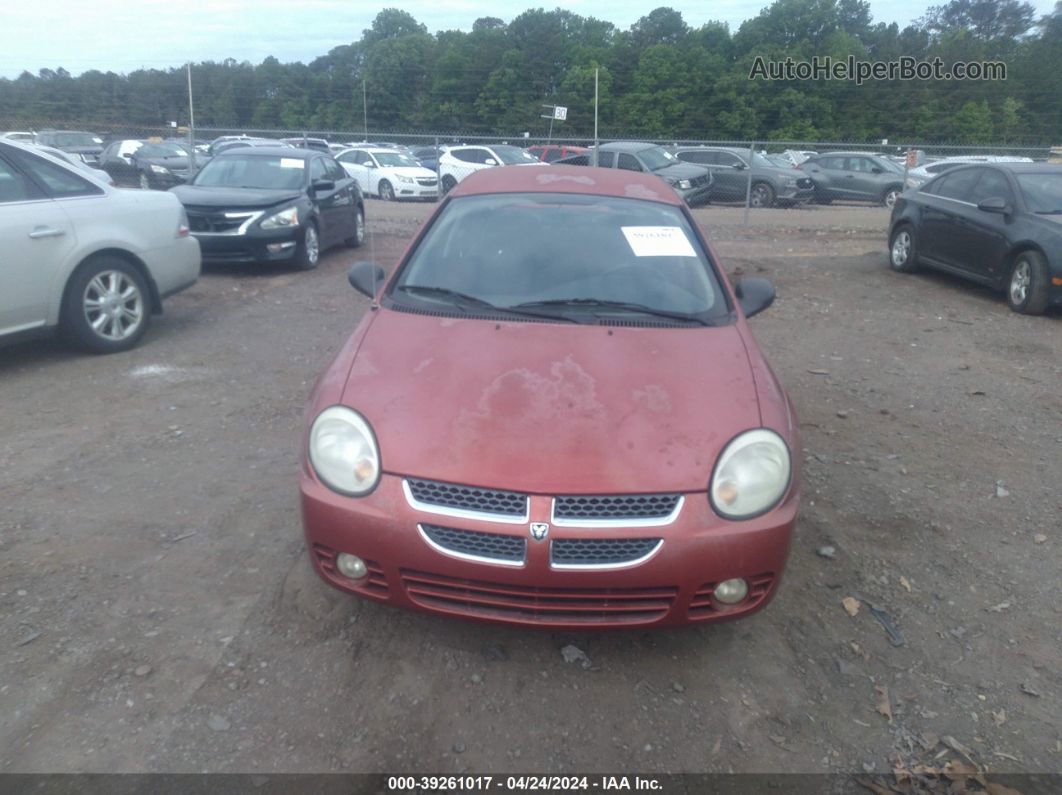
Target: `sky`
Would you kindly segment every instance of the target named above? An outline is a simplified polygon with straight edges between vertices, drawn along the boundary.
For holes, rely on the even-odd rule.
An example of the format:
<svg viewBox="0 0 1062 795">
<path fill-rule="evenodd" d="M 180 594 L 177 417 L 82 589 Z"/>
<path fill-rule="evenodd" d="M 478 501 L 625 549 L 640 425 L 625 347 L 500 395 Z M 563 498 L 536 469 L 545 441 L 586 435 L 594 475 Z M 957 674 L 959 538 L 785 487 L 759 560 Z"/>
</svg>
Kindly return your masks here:
<svg viewBox="0 0 1062 795">
<path fill-rule="evenodd" d="M 310 61 L 338 45 L 355 41 L 383 7 L 395 7 L 409 12 L 432 32 L 451 29 L 469 30 L 477 17 L 496 16 L 508 21 L 528 8 L 561 6 L 582 15 L 599 17 L 624 28 L 662 4 L 681 11 L 687 24 L 696 27 L 712 19 L 728 22 L 734 31 L 744 19 L 756 16 L 771 0 L 716 0 L 710 3 L 657 0 L 581 0 L 505 3 L 494 0 L 384 0 L 370 4 L 361 0 L 97 0 L 89 4 L 46 3 L 40 6 L 18 0 L 2 0 L 4 7 L 0 20 L 0 77 L 15 77 L 23 71 L 63 67 L 75 75 L 91 69 L 124 73 L 141 68 L 166 68 L 192 61 L 233 59 L 258 63 L 271 54 L 282 61 Z M 873 21 L 897 22 L 902 27 L 922 15 L 927 6 L 947 0 L 871 0 Z M 1031 0 L 1041 14 L 1050 12 L 1055 0 Z"/>
</svg>

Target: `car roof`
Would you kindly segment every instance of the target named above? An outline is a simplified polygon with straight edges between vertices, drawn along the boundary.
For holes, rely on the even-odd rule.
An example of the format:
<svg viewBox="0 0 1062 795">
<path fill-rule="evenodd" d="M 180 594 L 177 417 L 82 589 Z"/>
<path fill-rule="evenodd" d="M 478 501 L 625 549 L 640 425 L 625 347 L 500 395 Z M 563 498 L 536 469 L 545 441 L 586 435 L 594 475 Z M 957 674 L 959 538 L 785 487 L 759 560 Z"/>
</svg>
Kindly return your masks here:
<svg viewBox="0 0 1062 795">
<path fill-rule="evenodd" d="M 995 162 L 991 163 L 972 163 L 967 165 L 981 167 L 988 166 L 992 166 L 1016 173 L 1062 173 L 1062 163 L 1034 162 Z"/>
<path fill-rule="evenodd" d="M 886 157 L 886 156 L 876 152 L 862 151 L 830 151 L 817 154 L 808 158 L 811 159 L 835 156 L 856 156 L 879 157 Z"/>
<path fill-rule="evenodd" d="M 658 145 L 646 142 L 622 141 L 603 144 L 599 148 L 603 151 L 635 152 L 650 148 Z"/>
<path fill-rule="evenodd" d="M 507 166 L 484 169 L 474 172 L 457 184 L 449 195 L 454 197 L 476 195 L 508 193 L 572 193 L 642 199 L 681 206 L 684 202 L 665 182 L 655 175 L 621 169 L 610 169 L 579 166 L 563 166 L 550 165 L 541 167 Z"/>
<path fill-rule="evenodd" d="M 224 157 L 231 154 L 249 154 L 253 156 L 278 156 L 305 160 L 315 156 L 320 156 L 325 153 L 319 151 L 296 148 L 288 146 L 255 146 L 251 147 L 234 147 L 226 149 L 216 156 Z"/>
</svg>

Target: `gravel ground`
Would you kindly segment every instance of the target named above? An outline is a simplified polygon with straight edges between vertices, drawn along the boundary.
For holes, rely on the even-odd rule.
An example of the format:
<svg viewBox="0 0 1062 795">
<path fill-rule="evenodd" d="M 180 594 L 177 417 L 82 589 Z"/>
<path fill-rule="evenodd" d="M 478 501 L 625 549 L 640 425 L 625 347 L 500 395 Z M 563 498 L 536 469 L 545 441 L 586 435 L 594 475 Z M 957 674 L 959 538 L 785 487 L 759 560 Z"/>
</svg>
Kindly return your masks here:
<svg viewBox="0 0 1062 795">
<path fill-rule="evenodd" d="M 940 275 L 896 275 L 885 266 L 883 208 L 825 207 L 755 212 L 748 228 L 741 209 L 712 207 L 695 211 L 731 272 L 771 277 L 780 298 L 751 325 L 799 410 L 805 447 L 804 506 L 781 592 L 766 610 L 743 622 L 673 631 L 557 634 L 485 626 L 393 610 L 335 593 L 311 574 L 303 546 L 296 493 L 300 415 L 312 382 L 368 306 L 344 281 L 347 264 L 362 257 L 390 266 L 432 208 L 370 202 L 367 251 L 333 251 L 311 274 L 261 268 L 208 269 L 196 287 L 171 299 L 138 350 L 109 357 L 83 357 L 51 342 L 0 349 L 0 771 L 368 771 L 377 772 L 778 771 L 878 773 L 955 761 L 1003 772 L 1058 772 L 1062 767 L 1059 568 L 1062 518 L 1062 317 L 1019 317 L 989 292 Z M 562 647 L 581 649 L 590 664 L 566 663 Z"/>
</svg>

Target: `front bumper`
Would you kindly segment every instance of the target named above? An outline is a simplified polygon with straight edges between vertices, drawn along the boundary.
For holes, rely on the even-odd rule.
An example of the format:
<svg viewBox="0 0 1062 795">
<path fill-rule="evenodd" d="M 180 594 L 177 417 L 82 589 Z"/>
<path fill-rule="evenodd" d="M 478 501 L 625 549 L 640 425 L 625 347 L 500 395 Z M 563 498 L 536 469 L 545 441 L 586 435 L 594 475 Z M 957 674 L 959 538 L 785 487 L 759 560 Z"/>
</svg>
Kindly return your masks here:
<svg viewBox="0 0 1062 795">
<path fill-rule="evenodd" d="M 710 203 L 710 198 L 712 191 L 712 184 L 698 185 L 688 190 L 681 190 L 675 187 L 675 190 L 688 206 L 693 207 Z"/>
<path fill-rule="evenodd" d="M 244 234 L 206 234 L 191 232 L 193 236 L 199 241 L 204 262 L 256 263 L 261 262 L 287 262 L 293 258 L 302 239 L 302 226 L 294 228 L 289 227 L 272 230 L 262 230 L 254 226 Z"/>
<path fill-rule="evenodd" d="M 399 607 L 490 622 L 561 629 L 616 628 L 681 625 L 740 618 L 763 608 L 775 594 L 785 564 L 799 501 L 794 487 L 777 508 L 758 518 L 740 522 L 724 521 L 712 511 L 704 493 L 686 494 L 677 516 L 667 525 L 572 527 L 551 521 L 551 497 L 532 495 L 527 522 L 550 522 L 548 538 L 538 542 L 529 535 L 529 524 L 454 517 L 414 508 L 407 499 L 401 476 L 385 474 L 374 492 L 363 498 L 348 498 L 330 491 L 304 468 L 300 481 L 302 516 L 307 545 L 314 568 L 323 579 L 336 588 Z M 551 562 L 550 544 L 554 539 L 659 539 L 663 541 L 644 562 L 610 568 L 560 568 Z M 418 528 L 421 523 L 526 538 L 526 556 L 520 564 L 463 559 L 431 545 Z M 726 606 L 712 598 L 713 585 L 736 576 L 748 579 L 751 594 L 738 605 Z M 369 576 L 356 582 L 337 572 L 334 558 L 342 551 L 366 560 Z"/>
<path fill-rule="evenodd" d="M 815 190 L 810 184 L 807 188 L 783 186 L 779 188 L 775 199 L 790 203 L 805 203 L 810 201 L 814 198 Z"/>
<path fill-rule="evenodd" d="M 396 182 L 392 185 L 396 199 L 431 200 L 437 200 L 439 193 L 438 185 L 425 186 L 418 183 L 411 184 Z"/>
</svg>

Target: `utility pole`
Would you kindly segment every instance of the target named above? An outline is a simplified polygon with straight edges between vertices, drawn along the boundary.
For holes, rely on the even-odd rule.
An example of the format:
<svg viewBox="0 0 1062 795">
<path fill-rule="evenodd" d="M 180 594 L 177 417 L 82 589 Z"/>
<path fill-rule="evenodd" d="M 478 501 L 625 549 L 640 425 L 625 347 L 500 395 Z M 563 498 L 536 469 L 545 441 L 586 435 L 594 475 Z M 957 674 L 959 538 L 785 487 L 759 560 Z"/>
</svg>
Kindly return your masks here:
<svg viewBox="0 0 1062 795">
<path fill-rule="evenodd" d="M 367 113 L 367 98 L 366 79 L 363 75 L 363 118 L 364 138 L 365 142 L 368 142 Z"/>
<path fill-rule="evenodd" d="M 191 73 L 191 63 L 187 62 L 187 74 L 189 109 L 189 153 L 190 173 L 194 175 L 196 172 L 196 152 L 195 145 L 194 108 Z"/>
<path fill-rule="evenodd" d="M 594 145 L 592 161 L 591 165 L 595 167 L 598 165 L 598 147 L 599 143 L 598 136 L 598 113 L 599 91 L 599 68 L 595 66 L 595 86 L 594 109 Z"/>
</svg>

